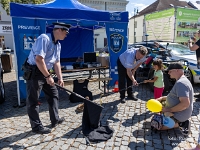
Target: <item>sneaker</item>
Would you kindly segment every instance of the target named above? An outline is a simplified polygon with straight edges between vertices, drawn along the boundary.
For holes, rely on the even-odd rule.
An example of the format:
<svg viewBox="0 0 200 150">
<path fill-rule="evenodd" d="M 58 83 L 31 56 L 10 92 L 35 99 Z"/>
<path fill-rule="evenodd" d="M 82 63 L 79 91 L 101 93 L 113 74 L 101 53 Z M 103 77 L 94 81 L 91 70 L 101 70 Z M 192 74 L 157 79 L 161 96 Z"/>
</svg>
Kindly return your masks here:
<svg viewBox="0 0 200 150">
<path fill-rule="evenodd" d="M 184 122 L 179 123 L 179 128 L 182 134 L 185 135 L 189 135 L 190 131 L 190 128 L 191 124 L 189 120 L 187 120 Z"/>
<path fill-rule="evenodd" d="M 125 101 L 126 103 L 125 98 L 122 98 L 120 99 L 121 103 L 125 103 Z"/>
<path fill-rule="evenodd" d="M 66 120 L 65 119 L 63 116 L 62 118 L 58 118 L 60 119 L 55 123 L 52 123 L 52 128 L 56 127 L 57 125 L 62 123 Z"/>
<path fill-rule="evenodd" d="M 137 101 L 139 99 L 137 98 L 132 95 L 128 95 L 127 98 L 132 100 Z"/>
<path fill-rule="evenodd" d="M 39 134 L 47 134 L 51 133 L 51 129 L 50 129 L 46 127 L 40 127 L 36 130 L 32 130 L 32 132 Z"/>
</svg>

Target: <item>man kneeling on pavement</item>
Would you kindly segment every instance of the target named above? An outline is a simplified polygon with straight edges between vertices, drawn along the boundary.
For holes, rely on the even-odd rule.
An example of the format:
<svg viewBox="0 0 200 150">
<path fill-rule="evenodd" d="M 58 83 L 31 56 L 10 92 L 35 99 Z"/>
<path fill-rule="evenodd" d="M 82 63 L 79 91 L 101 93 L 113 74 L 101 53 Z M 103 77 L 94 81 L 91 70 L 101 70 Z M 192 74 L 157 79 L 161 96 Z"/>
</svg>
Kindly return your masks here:
<svg viewBox="0 0 200 150">
<path fill-rule="evenodd" d="M 190 123 L 189 118 L 191 117 L 193 109 L 193 97 L 194 95 L 193 88 L 190 81 L 187 78 L 184 74 L 184 70 L 182 64 L 178 63 L 172 63 L 174 64 L 170 64 L 168 68 L 168 74 L 169 74 L 171 78 L 175 78 L 176 80 L 176 82 L 173 87 L 169 94 L 166 96 L 161 97 L 157 99 L 157 100 L 161 102 L 165 101 L 165 105 L 162 110 L 166 116 L 170 116 L 175 122 L 175 124 L 173 128 L 179 127 L 182 134 L 187 135 L 190 133 Z M 165 130 L 169 129 L 168 127 L 164 126 L 159 130 Z"/>
</svg>

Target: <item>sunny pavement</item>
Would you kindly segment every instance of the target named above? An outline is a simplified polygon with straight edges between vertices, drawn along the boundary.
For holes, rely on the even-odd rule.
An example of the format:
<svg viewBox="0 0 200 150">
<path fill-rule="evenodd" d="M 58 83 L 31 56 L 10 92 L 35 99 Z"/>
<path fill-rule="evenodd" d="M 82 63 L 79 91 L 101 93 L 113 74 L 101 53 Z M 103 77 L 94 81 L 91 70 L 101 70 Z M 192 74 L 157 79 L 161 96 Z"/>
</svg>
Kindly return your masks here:
<svg viewBox="0 0 200 150">
<path fill-rule="evenodd" d="M 43 135 L 32 133 L 31 130 L 29 120 L 26 111 L 26 107 L 18 108 L 13 108 L 17 103 L 17 95 L 16 72 L 13 70 L 12 72 L 4 74 L 4 79 L 6 95 L 6 102 L 0 106 L 0 148 L 5 150 L 9 149 L 20 150 L 24 149 L 45 150 L 53 149 L 54 150 L 64 149 L 75 150 L 125 150 L 129 149 L 134 150 L 163 150 L 182 149 L 186 147 L 193 147 L 197 143 L 199 130 L 200 120 L 199 110 L 200 102 L 194 102 L 194 108 L 191 120 L 191 134 L 187 137 L 183 136 L 180 131 L 176 129 L 154 133 L 150 129 L 150 119 L 152 115 L 146 108 L 146 101 L 151 98 L 153 98 L 153 93 L 148 88 L 146 84 L 142 84 L 134 88 L 135 94 L 139 99 L 139 101 L 127 100 L 125 104 L 121 104 L 119 100 L 119 94 L 117 93 L 102 98 L 104 108 L 102 114 L 101 120 L 102 124 L 108 124 L 115 130 L 112 138 L 105 142 L 93 143 L 90 145 L 86 145 L 86 141 L 81 132 L 82 113 L 76 114 L 75 109 L 79 103 L 70 103 L 68 99 L 69 94 L 64 91 L 60 91 L 60 98 L 59 113 L 60 117 L 65 117 L 66 121 L 52 130 L 50 134 Z M 50 124 L 47 102 L 43 99 L 41 99 L 40 116 L 42 122 L 44 126 L 49 126 Z M 98 82 L 89 83 L 89 89 L 93 94 L 95 102 L 100 103 L 100 95 L 102 91 L 98 89 Z M 200 91 L 199 85 L 194 85 L 195 95 Z M 72 86 L 67 86 L 68 89 L 72 90 Z"/>
</svg>

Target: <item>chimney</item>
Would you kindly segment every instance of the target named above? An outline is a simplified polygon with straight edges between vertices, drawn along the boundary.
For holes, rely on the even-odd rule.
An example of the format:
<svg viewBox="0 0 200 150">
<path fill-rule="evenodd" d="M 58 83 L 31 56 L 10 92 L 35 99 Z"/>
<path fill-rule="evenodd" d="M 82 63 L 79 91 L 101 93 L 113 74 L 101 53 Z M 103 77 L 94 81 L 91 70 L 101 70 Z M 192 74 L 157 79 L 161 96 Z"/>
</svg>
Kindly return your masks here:
<svg viewBox="0 0 200 150">
<path fill-rule="evenodd" d="M 196 1 L 197 4 L 200 4 L 200 1 Z"/>
</svg>

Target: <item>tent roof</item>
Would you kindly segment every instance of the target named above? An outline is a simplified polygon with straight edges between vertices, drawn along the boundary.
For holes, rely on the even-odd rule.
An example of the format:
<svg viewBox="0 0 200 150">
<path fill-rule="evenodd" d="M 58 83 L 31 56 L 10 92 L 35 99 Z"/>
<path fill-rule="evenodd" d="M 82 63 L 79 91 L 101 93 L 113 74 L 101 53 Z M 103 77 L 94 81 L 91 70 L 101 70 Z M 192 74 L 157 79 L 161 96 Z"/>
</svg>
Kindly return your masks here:
<svg viewBox="0 0 200 150">
<path fill-rule="evenodd" d="M 14 17 L 36 18 L 40 18 L 57 19 L 65 19 L 82 20 L 86 20 L 108 22 L 128 22 L 128 12 L 111 12 L 93 9 L 80 3 L 76 0 L 55 0 L 50 2 L 42 4 L 28 4 L 10 3 L 10 8 L 11 16 Z"/>
</svg>

